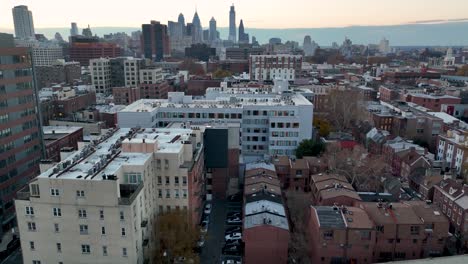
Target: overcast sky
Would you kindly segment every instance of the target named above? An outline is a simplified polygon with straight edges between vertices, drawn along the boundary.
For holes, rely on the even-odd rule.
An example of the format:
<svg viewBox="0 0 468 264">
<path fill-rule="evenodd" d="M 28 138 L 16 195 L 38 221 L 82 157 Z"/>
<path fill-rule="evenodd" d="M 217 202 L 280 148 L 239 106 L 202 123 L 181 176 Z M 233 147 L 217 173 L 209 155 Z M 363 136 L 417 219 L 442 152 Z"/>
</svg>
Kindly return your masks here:
<svg viewBox="0 0 468 264">
<path fill-rule="evenodd" d="M 182 12 L 185 16 L 186 22 L 192 20 L 195 8 L 197 8 L 203 27 L 207 27 L 209 19 L 214 15 L 219 27 L 228 27 L 228 16 L 230 4 L 235 3 L 238 25 L 240 18 L 244 19 L 245 28 L 298 28 L 321 27 L 339 27 L 355 25 L 390 25 L 401 24 L 415 21 L 460 19 L 468 17 L 468 0 L 316 0 L 170 0 L 132 0 L 128 1 L 104 0 L 0 0 L 0 28 L 13 29 L 12 8 L 16 5 L 27 5 L 33 13 L 35 28 L 54 27 L 69 27 L 71 21 L 77 22 L 81 29 L 88 24 L 95 26 L 138 27 L 150 20 L 157 20 L 165 23 L 169 20 L 177 20 L 178 14 Z"/>
</svg>

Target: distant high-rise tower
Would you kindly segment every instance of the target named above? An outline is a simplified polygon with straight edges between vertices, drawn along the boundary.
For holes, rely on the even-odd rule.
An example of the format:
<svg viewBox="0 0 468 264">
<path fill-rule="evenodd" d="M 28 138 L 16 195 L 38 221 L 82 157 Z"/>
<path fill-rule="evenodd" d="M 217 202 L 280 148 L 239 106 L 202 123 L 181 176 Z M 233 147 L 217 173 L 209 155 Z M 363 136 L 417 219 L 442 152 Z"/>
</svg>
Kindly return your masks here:
<svg viewBox="0 0 468 264">
<path fill-rule="evenodd" d="M 167 26 L 160 23 L 156 21 L 151 21 L 151 24 L 142 24 L 142 47 L 143 53 L 145 58 L 150 59 L 157 61 L 161 61 L 164 57 L 170 55 L 170 49 L 169 38 L 167 30 Z"/>
<path fill-rule="evenodd" d="M 243 21 L 241 18 L 239 28 L 239 43 L 249 43 L 249 35 L 245 33 L 244 24 L 243 25 Z"/>
<path fill-rule="evenodd" d="M 317 43 L 314 42 L 309 35 L 306 35 L 304 38 L 303 45 L 304 55 L 307 56 L 311 56 L 315 55 L 315 53 L 318 47 Z"/>
<path fill-rule="evenodd" d="M 237 38 L 236 29 L 236 19 L 235 8 L 233 4 L 230 9 L 229 16 L 229 35 L 228 40 L 235 42 L 236 42 Z"/>
<path fill-rule="evenodd" d="M 27 38 L 33 38 L 35 37 L 35 33 L 33 21 L 32 12 L 28 10 L 28 7 L 23 5 L 19 5 L 21 6 L 15 6 L 12 10 L 14 22 L 15 34 L 16 38 L 24 39 Z"/>
<path fill-rule="evenodd" d="M 389 40 L 388 40 L 385 38 L 384 38 L 380 41 L 379 48 L 379 52 L 383 54 L 384 55 L 388 54 L 389 52 L 390 54 L 390 47 Z"/>
<path fill-rule="evenodd" d="M 71 36 L 75 36 L 79 34 L 79 30 L 76 22 L 72 22 L 71 25 L 70 34 Z"/>
<path fill-rule="evenodd" d="M 217 39 L 217 25 L 216 20 L 212 17 L 209 23 L 209 38 L 210 42 L 212 42 Z"/>
<path fill-rule="evenodd" d="M 185 35 L 186 31 L 185 28 L 185 19 L 183 14 L 181 13 L 180 12 L 178 19 L 178 23 L 180 28 L 180 32 L 183 34 L 181 35 Z"/>
<path fill-rule="evenodd" d="M 91 37 L 93 36 L 92 33 L 91 29 L 89 24 L 88 23 L 88 27 L 83 29 L 82 31 L 82 35 L 86 37 Z"/>
<path fill-rule="evenodd" d="M 203 42 L 203 31 L 199 17 L 197 12 L 195 12 L 192 22 L 192 41 L 194 44 Z"/>
</svg>

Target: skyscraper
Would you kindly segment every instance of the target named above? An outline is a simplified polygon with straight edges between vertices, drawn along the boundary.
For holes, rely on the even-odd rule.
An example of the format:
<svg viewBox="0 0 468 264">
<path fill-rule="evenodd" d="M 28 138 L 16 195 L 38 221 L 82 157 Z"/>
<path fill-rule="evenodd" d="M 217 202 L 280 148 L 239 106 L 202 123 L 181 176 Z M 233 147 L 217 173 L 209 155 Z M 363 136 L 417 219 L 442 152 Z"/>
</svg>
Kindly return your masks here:
<svg viewBox="0 0 468 264">
<path fill-rule="evenodd" d="M 236 42 L 237 38 L 236 29 L 236 19 L 235 8 L 233 4 L 230 8 L 229 17 L 229 35 L 228 40 L 235 42 Z"/>
<path fill-rule="evenodd" d="M 18 190 L 39 174 L 39 163 L 41 156 L 40 124 L 37 110 L 37 95 L 33 80 L 31 60 L 31 55 L 27 47 L 15 47 L 13 35 L 0 33 L 0 67 L 1 71 L 0 86 L 0 191 L 0 221 L 2 225 L 0 229 L 0 237 L 3 230 L 7 230 L 14 226 L 15 219 L 14 198 Z"/>
<path fill-rule="evenodd" d="M 386 54 L 390 53 L 390 44 L 388 39 L 384 38 L 380 41 L 379 48 L 379 52 L 383 54 L 383 55 L 387 55 Z"/>
<path fill-rule="evenodd" d="M 197 12 L 195 12 L 192 22 L 192 42 L 195 44 L 204 42 L 203 41 L 203 31 L 199 17 Z"/>
<path fill-rule="evenodd" d="M 170 51 L 169 38 L 166 25 L 164 25 L 157 21 L 151 21 L 151 24 L 142 24 L 142 46 L 143 54 L 147 59 L 151 59 L 157 61 L 161 61 L 164 57 L 169 55 Z"/>
<path fill-rule="evenodd" d="M 212 17 L 209 23 L 209 38 L 210 42 L 212 42 L 217 39 L 217 25 L 216 20 Z"/>
<path fill-rule="evenodd" d="M 82 31 L 82 35 L 86 37 L 91 37 L 93 36 L 92 33 L 91 29 L 89 24 L 88 23 L 88 27 L 83 29 Z"/>
<path fill-rule="evenodd" d="M 15 34 L 16 38 L 24 39 L 27 38 L 33 38 L 35 37 L 35 33 L 33 21 L 32 12 L 28 10 L 28 7 L 23 5 L 19 5 L 21 6 L 15 6 L 12 10 L 14 22 Z"/>
<path fill-rule="evenodd" d="M 239 30 L 239 43 L 249 43 L 249 35 L 245 33 L 244 26 L 242 18 L 240 21 Z"/>
<path fill-rule="evenodd" d="M 183 14 L 181 13 L 180 13 L 178 18 L 178 22 L 179 24 L 180 30 L 182 33 L 182 35 L 185 35 L 186 32 L 185 27 L 185 19 Z"/>
<path fill-rule="evenodd" d="M 79 34 L 79 30 L 76 22 L 72 22 L 71 25 L 70 34 L 71 36 L 75 36 Z"/>
</svg>

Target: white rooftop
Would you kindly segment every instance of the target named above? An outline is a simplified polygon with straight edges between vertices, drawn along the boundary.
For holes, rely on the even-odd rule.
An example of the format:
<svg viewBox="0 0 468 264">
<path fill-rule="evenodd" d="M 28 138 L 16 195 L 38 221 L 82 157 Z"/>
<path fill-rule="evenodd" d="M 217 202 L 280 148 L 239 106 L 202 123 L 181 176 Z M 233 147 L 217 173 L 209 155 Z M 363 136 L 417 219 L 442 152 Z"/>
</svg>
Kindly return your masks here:
<svg viewBox="0 0 468 264">
<path fill-rule="evenodd" d="M 43 134 L 70 134 L 79 130 L 83 128 L 82 127 L 70 126 L 43 126 L 42 129 L 43 130 Z"/>
<path fill-rule="evenodd" d="M 145 139 L 157 141 L 159 149 L 156 152 L 171 153 L 181 150 L 184 141 L 189 139 L 192 130 L 188 129 L 141 129 L 137 131 L 127 128 L 123 128 L 118 130 L 110 130 L 99 139 L 86 146 L 80 151 L 78 151 L 70 156 L 65 160 L 38 176 L 40 178 L 52 178 L 84 180 L 104 180 L 103 175 L 115 175 L 122 166 L 127 165 L 143 165 L 152 157 L 152 153 L 135 153 L 121 152 L 121 142 L 141 142 Z"/>
<path fill-rule="evenodd" d="M 266 169 L 272 171 L 276 171 L 275 168 L 274 164 L 270 163 L 262 162 L 253 162 L 251 163 L 247 163 L 246 166 L 245 170 L 248 171 L 246 170 L 262 169 Z"/>
</svg>

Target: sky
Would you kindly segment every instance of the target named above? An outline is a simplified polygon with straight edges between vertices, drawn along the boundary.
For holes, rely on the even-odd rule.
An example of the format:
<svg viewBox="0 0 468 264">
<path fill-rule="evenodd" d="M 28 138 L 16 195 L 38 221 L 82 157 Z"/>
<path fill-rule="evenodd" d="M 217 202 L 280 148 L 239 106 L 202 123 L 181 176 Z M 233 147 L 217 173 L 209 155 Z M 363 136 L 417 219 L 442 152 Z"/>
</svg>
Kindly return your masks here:
<svg viewBox="0 0 468 264">
<path fill-rule="evenodd" d="M 0 0 L 0 29 L 13 29 L 12 7 L 18 5 L 27 5 L 33 13 L 35 28 L 60 27 L 69 27 L 71 22 L 77 22 L 80 29 L 89 24 L 93 27 L 138 27 L 151 20 L 156 20 L 165 23 L 169 20 L 176 21 L 179 13 L 184 13 L 186 22 L 192 20 L 195 9 L 197 8 L 203 27 L 207 27 L 209 19 L 213 16 L 217 21 L 218 27 L 228 27 L 229 6 L 235 4 L 237 19 L 237 25 L 242 17 L 246 28 L 309 28 L 342 27 L 357 25 L 397 25 L 417 21 L 463 19 L 467 18 L 468 0 L 319 0 L 182 0 L 133 0 L 129 1 L 103 0 Z"/>
</svg>

